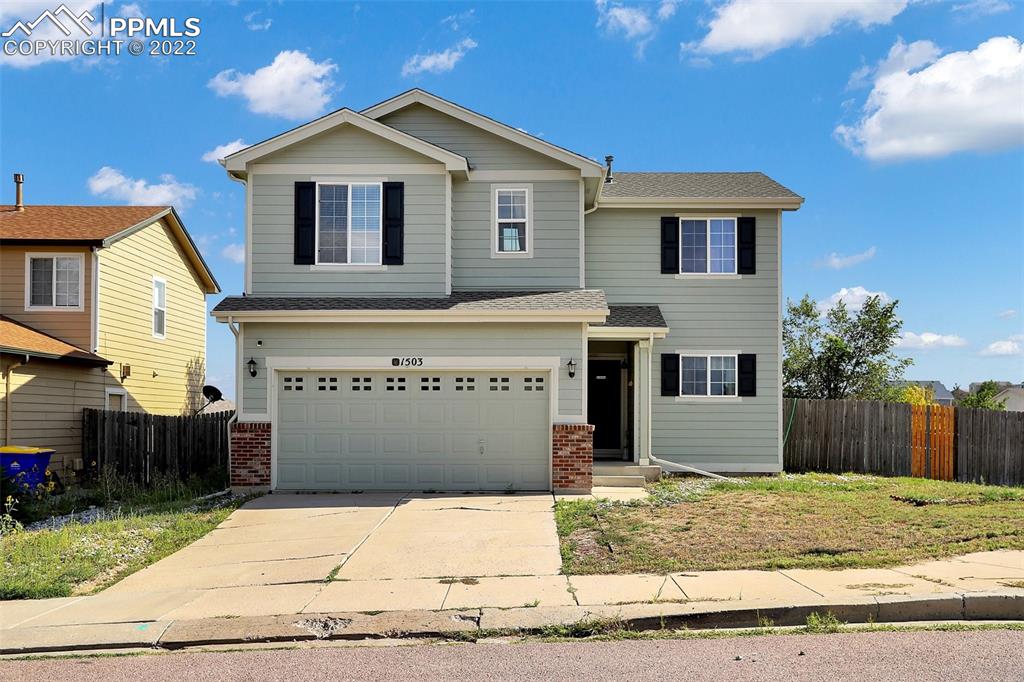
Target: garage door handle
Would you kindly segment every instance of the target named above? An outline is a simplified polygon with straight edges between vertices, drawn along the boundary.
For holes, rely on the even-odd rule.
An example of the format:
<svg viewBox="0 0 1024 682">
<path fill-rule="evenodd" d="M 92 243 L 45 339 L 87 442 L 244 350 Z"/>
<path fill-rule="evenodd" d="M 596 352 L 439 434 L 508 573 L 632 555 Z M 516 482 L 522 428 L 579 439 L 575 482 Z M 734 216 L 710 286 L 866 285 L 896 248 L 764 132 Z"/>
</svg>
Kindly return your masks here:
<svg viewBox="0 0 1024 682">
<path fill-rule="evenodd" d="M 479 443 L 479 451 L 481 455 L 485 454 L 486 446 L 486 440 L 480 438 Z"/>
</svg>

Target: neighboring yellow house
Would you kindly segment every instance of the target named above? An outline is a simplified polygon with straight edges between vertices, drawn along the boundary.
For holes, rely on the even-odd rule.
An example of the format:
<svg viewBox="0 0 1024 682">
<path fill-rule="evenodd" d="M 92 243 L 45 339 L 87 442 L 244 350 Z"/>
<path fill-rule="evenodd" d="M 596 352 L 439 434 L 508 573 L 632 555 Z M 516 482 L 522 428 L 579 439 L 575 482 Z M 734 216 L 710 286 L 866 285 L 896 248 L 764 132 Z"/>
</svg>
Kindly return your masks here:
<svg viewBox="0 0 1024 682">
<path fill-rule="evenodd" d="M 58 451 L 50 467 L 65 477 L 81 468 L 81 409 L 85 407 L 141 411 L 157 414 L 187 414 L 202 405 L 201 389 L 205 379 L 206 295 L 220 292 L 218 283 L 172 207 L 110 206 L 0 206 L 0 443 L 51 447 Z"/>
</svg>

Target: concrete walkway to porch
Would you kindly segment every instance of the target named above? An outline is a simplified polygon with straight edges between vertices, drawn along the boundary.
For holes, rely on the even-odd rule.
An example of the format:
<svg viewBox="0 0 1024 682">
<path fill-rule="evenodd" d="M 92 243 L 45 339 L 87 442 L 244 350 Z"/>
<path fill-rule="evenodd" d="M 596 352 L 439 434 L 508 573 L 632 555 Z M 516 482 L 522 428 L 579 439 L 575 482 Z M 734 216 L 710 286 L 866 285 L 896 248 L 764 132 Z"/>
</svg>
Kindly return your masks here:
<svg viewBox="0 0 1024 682">
<path fill-rule="evenodd" d="M 358 612 L 538 607 L 580 607 L 642 603 L 713 605 L 805 604 L 844 598 L 868 598 L 891 604 L 942 595 L 995 592 L 1024 595 L 1024 551 L 988 552 L 888 569 L 683 572 L 666 575 L 563 576 L 551 495 L 417 495 L 396 493 L 353 495 L 271 495 L 249 502 L 203 539 L 98 594 L 81 597 L 0 603 L 0 640 L 14 641 L 68 627 L 157 623 L 210 618 Z"/>
</svg>

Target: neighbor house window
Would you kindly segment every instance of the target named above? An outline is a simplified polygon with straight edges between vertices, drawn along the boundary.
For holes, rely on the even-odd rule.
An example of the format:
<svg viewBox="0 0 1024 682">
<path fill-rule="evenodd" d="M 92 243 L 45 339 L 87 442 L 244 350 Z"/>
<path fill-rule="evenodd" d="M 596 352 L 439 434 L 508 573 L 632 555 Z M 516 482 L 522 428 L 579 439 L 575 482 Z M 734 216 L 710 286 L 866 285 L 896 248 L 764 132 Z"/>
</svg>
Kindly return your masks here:
<svg viewBox="0 0 1024 682">
<path fill-rule="evenodd" d="M 167 286 L 166 281 L 161 278 L 154 277 L 153 282 L 152 296 L 153 324 L 153 336 L 163 339 L 166 335 L 166 290 Z"/>
<path fill-rule="evenodd" d="M 80 309 L 82 305 L 83 271 L 83 259 L 81 255 L 37 255 L 29 254 L 27 265 L 27 293 L 26 300 L 26 308 Z"/>
<path fill-rule="evenodd" d="M 497 220 L 496 231 L 496 250 L 499 254 L 528 253 L 528 232 L 529 228 L 528 211 L 528 189 L 497 189 L 496 194 L 496 214 Z"/>
<path fill-rule="evenodd" d="M 344 184 L 318 184 L 317 219 L 317 264 L 381 264 L 382 224 L 382 185 L 378 183 L 348 183 Z"/>
<path fill-rule="evenodd" d="M 737 355 L 681 355 L 680 360 L 680 395 L 685 396 L 737 396 Z"/>
<path fill-rule="evenodd" d="M 680 224 L 681 262 L 680 272 L 686 274 L 692 273 L 715 274 L 736 274 L 736 220 L 732 218 L 709 218 L 707 219 L 682 219 Z"/>
</svg>

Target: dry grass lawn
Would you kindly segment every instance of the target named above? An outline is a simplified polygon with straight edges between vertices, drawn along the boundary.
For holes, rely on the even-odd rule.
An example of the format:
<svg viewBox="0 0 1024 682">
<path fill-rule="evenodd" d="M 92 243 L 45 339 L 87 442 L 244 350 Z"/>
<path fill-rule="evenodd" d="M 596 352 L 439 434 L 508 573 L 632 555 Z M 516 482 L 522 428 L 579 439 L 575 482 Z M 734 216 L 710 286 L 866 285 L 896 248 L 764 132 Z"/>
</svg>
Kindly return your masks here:
<svg viewBox="0 0 1024 682">
<path fill-rule="evenodd" d="M 653 485 L 651 501 L 620 504 L 587 500 L 558 502 L 556 514 L 565 574 L 668 572 L 692 570 L 881 567 L 972 552 L 1007 548 L 1024 549 L 1024 489 L 873 476 L 808 474 L 744 479 L 746 483 L 709 483 L 702 479 L 670 478 Z"/>
</svg>

